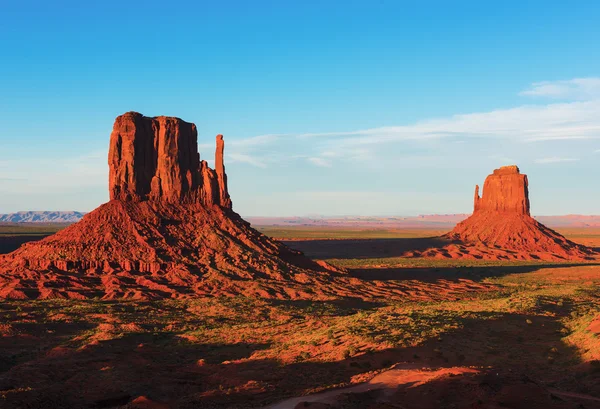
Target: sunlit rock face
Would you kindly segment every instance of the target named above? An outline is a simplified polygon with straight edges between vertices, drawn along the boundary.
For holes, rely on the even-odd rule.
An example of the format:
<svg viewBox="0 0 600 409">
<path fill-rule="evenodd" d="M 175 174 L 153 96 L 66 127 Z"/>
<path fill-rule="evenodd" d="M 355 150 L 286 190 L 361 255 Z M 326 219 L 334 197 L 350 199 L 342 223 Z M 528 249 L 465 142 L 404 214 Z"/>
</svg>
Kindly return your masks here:
<svg viewBox="0 0 600 409">
<path fill-rule="evenodd" d="M 116 118 L 110 139 L 109 154 L 109 190 L 111 200 L 136 201 L 150 200 L 177 203 L 201 203 L 208 206 L 215 205 L 232 208 L 227 188 L 227 179 L 223 162 L 224 141 L 222 135 L 218 135 L 214 170 L 209 167 L 205 161 L 201 161 L 198 151 L 197 130 L 195 125 L 174 117 L 159 116 L 155 117 L 147 117 L 135 112 L 129 112 Z"/>
<path fill-rule="evenodd" d="M 475 195 L 474 212 L 483 211 L 493 211 L 497 212 L 530 215 L 530 207 L 528 187 L 528 180 L 526 175 L 522 174 L 516 165 L 500 167 L 487 177 L 484 184 L 483 195 L 479 198 L 479 185 L 476 186 Z"/>
</svg>

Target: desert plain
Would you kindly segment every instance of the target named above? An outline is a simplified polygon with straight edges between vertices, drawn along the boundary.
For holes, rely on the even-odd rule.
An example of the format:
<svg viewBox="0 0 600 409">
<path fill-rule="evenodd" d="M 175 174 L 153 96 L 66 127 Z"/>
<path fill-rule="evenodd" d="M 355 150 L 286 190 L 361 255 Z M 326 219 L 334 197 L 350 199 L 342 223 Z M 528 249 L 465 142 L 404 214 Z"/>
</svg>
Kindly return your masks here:
<svg viewBox="0 0 600 409">
<path fill-rule="evenodd" d="M 73 224 L 19 223 L 0 226 L 0 408 L 130 408 L 147 409 L 220 408 L 311 409 L 464 408 L 600 408 L 600 227 L 548 227 L 531 217 L 528 177 L 514 164 L 494 170 L 485 180 L 482 195 L 476 186 L 472 214 L 452 228 L 345 226 L 286 226 L 250 224 L 235 212 L 225 173 L 223 136 L 217 134 L 214 169 L 199 155 L 196 125 L 174 117 L 147 117 L 131 111 L 116 118 L 109 142 L 109 200 Z"/>
<path fill-rule="evenodd" d="M 178 300 L 1 300 L 0 305 L 0 408 L 69 407 L 124 408 L 303 408 L 485 408 L 508 407 L 531 408 L 600 408 L 600 307 L 598 296 L 600 265 L 594 263 L 455 260 L 429 260 L 401 257 L 400 253 L 427 245 L 440 234 L 440 230 L 258 226 L 259 230 L 312 257 L 349 270 L 349 275 L 365 280 L 394 281 L 405 288 L 401 300 L 374 296 L 370 301 L 343 297 L 322 301 L 275 299 L 241 296 Z M 12 249 L 24 239 L 37 239 L 65 226 L 27 224 L 0 227 L 3 253 Z M 560 231 L 568 238 L 591 247 L 600 247 L 600 228 L 564 228 Z"/>
</svg>

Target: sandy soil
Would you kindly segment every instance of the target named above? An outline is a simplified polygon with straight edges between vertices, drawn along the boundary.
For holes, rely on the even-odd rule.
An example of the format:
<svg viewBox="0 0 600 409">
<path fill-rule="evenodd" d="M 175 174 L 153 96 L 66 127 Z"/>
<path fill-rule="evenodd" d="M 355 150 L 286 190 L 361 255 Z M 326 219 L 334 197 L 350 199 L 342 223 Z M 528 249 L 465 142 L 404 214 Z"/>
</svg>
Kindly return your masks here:
<svg viewBox="0 0 600 409">
<path fill-rule="evenodd" d="M 292 300 L 242 296 L 158 301 L 46 300 L 0 301 L 0 408 L 238 408 L 452 408 L 600 408 L 600 323 L 600 265 L 559 263 L 470 265 L 455 264 L 398 266 L 394 253 L 382 258 L 366 239 L 363 246 L 353 244 L 345 259 L 339 259 L 353 279 L 362 281 L 376 295 L 378 282 L 404 290 L 395 297 L 383 295 L 366 300 L 339 296 L 326 300 Z M 341 254 L 316 245 L 325 260 L 333 260 Z M 347 241 L 328 240 L 334 249 L 343 250 Z M 600 239 L 589 236 L 585 240 L 599 247 Z"/>
</svg>

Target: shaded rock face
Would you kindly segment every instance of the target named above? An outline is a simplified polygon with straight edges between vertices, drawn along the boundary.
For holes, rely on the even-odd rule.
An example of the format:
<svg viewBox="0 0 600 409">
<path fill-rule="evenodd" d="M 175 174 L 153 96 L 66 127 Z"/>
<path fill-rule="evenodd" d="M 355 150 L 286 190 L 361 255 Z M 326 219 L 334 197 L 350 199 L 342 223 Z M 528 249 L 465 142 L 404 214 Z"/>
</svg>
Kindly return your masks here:
<svg viewBox="0 0 600 409">
<path fill-rule="evenodd" d="M 475 191 L 474 212 L 483 211 L 491 211 L 503 213 L 508 213 L 530 215 L 530 207 L 527 175 L 521 174 L 518 167 L 513 165 L 499 168 L 486 178 L 482 197 L 479 197 L 479 186 L 477 185 Z"/>
<path fill-rule="evenodd" d="M 110 140 L 108 163 L 109 167 L 109 190 L 111 200 L 136 201 L 154 200 L 175 203 L 201 203 L 208 206 L 215 205 L 231 208 L 231 201 L 227 192 L 227 181 L 223 164 L 224 141 L 222 135 L 217 135 L 217 171 L 210 169 L 205 161 L 201 161 L 198 151 L 197 130 L 195 125 L 174 117 L 146 117 L 136 112 L 130 112 L 116 118 Z"/>
</svg>

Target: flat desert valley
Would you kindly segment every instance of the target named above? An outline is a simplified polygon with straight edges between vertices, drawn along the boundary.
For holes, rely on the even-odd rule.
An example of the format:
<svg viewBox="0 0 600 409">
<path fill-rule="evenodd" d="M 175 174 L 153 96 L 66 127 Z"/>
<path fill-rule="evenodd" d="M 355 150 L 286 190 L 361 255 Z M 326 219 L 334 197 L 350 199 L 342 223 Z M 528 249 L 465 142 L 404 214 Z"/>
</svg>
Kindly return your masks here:
<svg viewBox="0 0 600 409">
<path fill-rule="evenodd" d="M 594 263 L 403 258 L 404 252 L 432 246 L 442 232 L 438 229 L 378 229 L 370 227 L 302 227 L 256 226 L 260 231 L 304 252 L 308 256 L 348 270 L 348 276 L 372 282 L 394 282 L 403 289 L 401 298 L 373 297 L 368 300 L 346 297 L 318 301 L 237 296 L 224 296 L 199 299 L 111 300 L 4 300 L 0 302 L 0 406 L 10 408 L 41 407 L 152 408 L 448 408 L 600 408 L 600 305 L 598 297 L 600 265 Z M 4 253 L 25 239 L 39 238 L 65 226 L 0 226 L 0 240 Z M 559 231 L 572 240 L 591 247 L 600 247 L 600 228 L 566 228 Z"/>
</svg>

